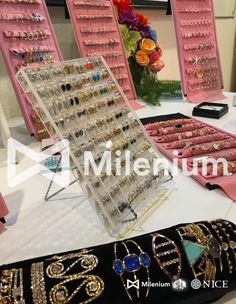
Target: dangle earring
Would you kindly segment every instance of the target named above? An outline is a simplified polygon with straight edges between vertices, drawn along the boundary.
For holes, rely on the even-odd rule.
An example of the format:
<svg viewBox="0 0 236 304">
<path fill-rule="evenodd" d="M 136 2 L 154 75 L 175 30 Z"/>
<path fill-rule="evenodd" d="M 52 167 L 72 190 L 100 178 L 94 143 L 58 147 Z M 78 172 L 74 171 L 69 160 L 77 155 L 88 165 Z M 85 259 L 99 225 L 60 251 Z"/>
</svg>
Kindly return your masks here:
<svg viewBox="0 0 236 304">
<path fill-rule="evenodd" d="M 44 61 L 43 51 L 40 51 L 39 56 L 39 61 L 42 62 Z"/>
<path fill-rule="evenodd" d="M 39 56 L 40 54 L 38 53 L 40 52 L 35 50 L 35 62 L 38 63 L 40 59 Z"/>
<path fill-rule="evenodd" d="M 29 56 L 29 63 L 33 63 L 34 59 L 33 58 L 33 54 L 31 50 L 30 49 Z"/>
</svg>

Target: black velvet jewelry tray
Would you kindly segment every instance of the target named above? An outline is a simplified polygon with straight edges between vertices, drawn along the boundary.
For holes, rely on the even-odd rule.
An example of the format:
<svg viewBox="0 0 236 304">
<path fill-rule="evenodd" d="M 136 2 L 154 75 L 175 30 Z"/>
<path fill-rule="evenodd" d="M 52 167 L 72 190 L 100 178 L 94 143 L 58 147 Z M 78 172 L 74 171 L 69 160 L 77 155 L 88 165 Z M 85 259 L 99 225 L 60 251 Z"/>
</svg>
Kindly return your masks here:
<svg viewBox="0 0 236 304">
<path fill-rule="evenodd" d="M 133 301 L 131 302 L 128 297 L 123 286 L 120 277 L 113 271 L 113 263 L 115 259 L 114 250 L 114 243 L 103 245 L 88 249 L 91 253 L 97 257 L 99 262 L 96 268 L 87 274 L 89 275 L 95 275 L 100 277 L 104 282 L 104 292 L 92 302 L 96 304 L 127 304 L 131 303 L 140 304 L 199 304 L 206 304 L 214 302 L 229 292 L 236 289 L 236 272 L 230 274 L 228 270 L 228 264 L 225 253 L 222 253 L 223 269 L 222 273 L 218 268 L 216 275 L 216 280 L 228 280 L 228 289 L 216 288 L 201 288 L 195 291 L 191 286 L 191 282 L 194 278 L 192 270 L 188 263 L 187 258 L 183 249 L 180 237 L 176 228 L 187 224 L 182 224 L 177 226 L 158 231 L 163 235 L 174 241 L 181 252 L 182 260 L 182 264 L 181 279 L 185 280 L 187 284 L 187 288 L 180 292 L 175 290 L 171 287 L 165 288 L 150 288 L 149 296 L 146 299 L 146 288 L 140 288 L 140 299 L 135 298 L 136 294 L 135 290 L 130 289 Z M 31 267 L 32 263 L 44 262 L 44 276 L 47 295 L 47 303 L 56 303 L 49 300 L 49 296 L 50 292 L 54 286 L 63 280 L 49 278 L 46 274 L 46 269 L 53 261 L 54 255 L 43 257 L 20 262 L 0 267 L 0 278 L 2 270 L 16 268 L 23 268 L 24 288 L 25 304 L 35 304 L 32 299 L 31 284 Z M 170 279 L 161 269 L 158 265 L 154 257 L 152 250 L 152 233 L 131 239 L 136 242 L 141 248 L 145 252 L 151 257 L 151 265 L 149 268 L 151 282 L 167 282 L 171 283 Z M 80 291 L 80 300 L 75 298 L 68 302 L 62 302 L 65 303 L 79 304 L 88 299 L 86 292 L 82 288 Z M 143 268 L 136 272 L 138 280 L 147 281 L 147 274 Z M 125 255 L 121 242 L 117 242 L 117 257 L 123 259 Z M 70 286 L 70 291 L 73 292 L 82 281 L 73 281 Z M 207 226 L 214 237 L 217 238 L 217 234 L 208 222 L 200 222 Z M 123 276 L 125 283 L 127 279 L 133 280 L 133 274 L 126 272 Z M 74 253 L 78 253 L 80 250 L 70 252 L 62 253 L 55 255 L 58 256 Z M 72 263 L 67 261 L 64 266 L 67 267 Z M 73 272 L 80 271 L 76 267 Z M 232 223 L 234 231 L 236 227 Z"/>
<path fill-rule="evenodd" d="M 204 102 L 194 107 L 192 115 L 195 116 L 204 117 L 208 118 L 219 119 L 229 112 L 229 108 L 228 104 L 216 103 L 208 102 Z"/>
</svg>

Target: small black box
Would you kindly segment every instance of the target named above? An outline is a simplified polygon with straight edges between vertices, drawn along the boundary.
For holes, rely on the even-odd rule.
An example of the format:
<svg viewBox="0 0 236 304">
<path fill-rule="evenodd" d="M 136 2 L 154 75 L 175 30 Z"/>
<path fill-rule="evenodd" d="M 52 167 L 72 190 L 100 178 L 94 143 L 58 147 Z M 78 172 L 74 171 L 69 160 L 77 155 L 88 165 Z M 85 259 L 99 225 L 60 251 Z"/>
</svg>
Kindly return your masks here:
<svg viewBox="0 0 236 304">
<path fill-rule="evenodd" d="M 219 119 L 227 113 L 228 113 L 229 109 L 229 108 L 228 104 L 216 103 L 208 102 L 204 102 L 198 105 L 199 106 L 194 107 L 192 115 L 194 116 L 205 117 L 210 118 Z"/>
</svg>

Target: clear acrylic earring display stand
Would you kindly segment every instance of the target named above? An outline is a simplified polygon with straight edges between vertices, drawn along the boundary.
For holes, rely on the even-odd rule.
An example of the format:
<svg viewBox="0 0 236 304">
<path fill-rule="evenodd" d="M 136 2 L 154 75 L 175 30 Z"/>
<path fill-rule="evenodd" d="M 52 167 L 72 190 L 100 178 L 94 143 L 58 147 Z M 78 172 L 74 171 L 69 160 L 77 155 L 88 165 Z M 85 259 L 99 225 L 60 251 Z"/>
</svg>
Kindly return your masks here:
<svg viewBox="0 0 236 304">
<path fill-rule="evenodd" d="M 136 160 L 142 157 L 146 158 L 151 166 L 155 164 L 158 154 L 149 138 L 136 114 L 131 110 L 127 98 L 121 89 L 103 58 L 96 57 L 92 58 L 85 58 L 50 64 L 46 66 L 26 68 L 22 68 L 17 74 L 17 79 L 52 138 L 69 139 L 71 151 L 72 167 L 78 168 L 80 185 L 89 199 L 109 233 L 123 236 L 135 226 L 162 203 L 170 192 L 166 182 L 172 178 L 161 165 L 157 165 L 158 169 L 154 174 L 152 169 L 144 176 L 137 175 L 132 169 Z M 111 156 L 111 169 L 109 174 L 103 169 L 100 175 L 96 175 L 91 168 L 89 175 L 85 174 L 85 167 L 84 156 L 86 151 L 90 151 L 98 167 L 105 153 Z M 127 152 L 130 153 L 130 174 L 125 174 Z"/>
</svg>

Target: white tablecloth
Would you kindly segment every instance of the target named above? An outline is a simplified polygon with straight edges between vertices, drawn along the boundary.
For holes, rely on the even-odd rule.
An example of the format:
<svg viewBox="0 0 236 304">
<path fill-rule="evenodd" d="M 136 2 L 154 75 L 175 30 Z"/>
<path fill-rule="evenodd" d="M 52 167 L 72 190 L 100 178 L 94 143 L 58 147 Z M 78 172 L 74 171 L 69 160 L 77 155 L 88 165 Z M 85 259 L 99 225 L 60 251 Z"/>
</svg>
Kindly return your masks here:
<svg viewBox="0 0 236 304">
<path fill-rule="evenodd" d="M 6 162 L 2 161 L 0 165 L 0 189 L 6 199 L 7 204 L 10 210 L 10 214 L 7 218 L 6 231 L 0 235 L 0 264 L 8 263 L 40 256 L 92 246 L 114 241 L 108 234 L 98 219 L 93 209 L 83 194 L 81 189 L 75 184 L 51 201 L 45 202 L 43 198 L 48 185 L 48 180 L 41 176 L 36 176 L 14 188 L 7 187 L 7 175 Z M 165 203 L 160 206 L 142 226 L 131 232 L 130 236 L 142 234 L 171 226 L 183 222 L 189 222 L 201 220 L 209 220 L 219 218 L 224 218 L 236 222 L 236 204 L 220 190 L 208 191 L 194 180 L 180 173 L 174 180 L 174 190 Z M 186 115 L 191 115 L 194 104 L 175 100 L 173 101 L 163 101 L 161 107 L 147 106 L 143 109 L 137 111 L 140 118 L 181 112 Z M 204 121 L 228 131 L 236 133 L 236 107 L 232 108 L 232 101 L 234 94 L 228 92 L 226 100 L 221 101 L 230 105 L 230 112 L 219 120 L 199 118 Z M 232 293 L 218 303 L 231 304 L 236 304 L 236 293 Z M 19 161 L 18 170 L 28 167 L 31 162 L 28 158 L 24 158 Z M 28 145 L 39 152 L 39 143 L 32 143 Z M 28 141 L 27 135 L 21 129 L 21 137 Z"/>
</svg>

